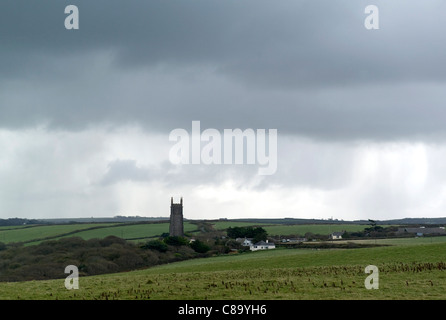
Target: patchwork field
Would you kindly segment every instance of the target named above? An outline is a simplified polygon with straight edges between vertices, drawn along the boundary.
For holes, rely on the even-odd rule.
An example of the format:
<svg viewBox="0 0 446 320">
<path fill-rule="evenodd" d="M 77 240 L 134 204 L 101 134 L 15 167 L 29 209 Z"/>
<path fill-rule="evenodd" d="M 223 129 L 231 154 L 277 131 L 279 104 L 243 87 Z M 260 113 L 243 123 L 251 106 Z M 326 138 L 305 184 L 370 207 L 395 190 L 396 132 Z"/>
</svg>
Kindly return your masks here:
<svg viewBox="0 0 446 320">
<path fill-rule="evenodd" d="M 290 225 L 282 224 L 276 224 L 258 223 L 254 225 L 264 228 L 270 236 L 281 235 L 289 235 L 298 234 L 303 235 L 308 232 L 316 234 L 329 234 L 333 232 L 342 231 L 352 232 L 365 230 L 363 229 L 369 225 L 355 224 L 294 224 Z M 219 221 L 214 223 L 214 228 L 218 230 L 222 230 L 231 227 L 236 227 L 251 226 L 254 224 L 248 222 L 226 221 Z"/>
<path fill-rule="evenodd" d="M 160 223 L 84 223 L 49 225 L 36 225 L 22 226 L 0 227 L 0 242 L 7 243 L 18 242 L 22 242 L 28 245 L 36 244 L 47 239 L 58 239 L 64 237 L 80 237 L 87 240 L 93 238 L 103 238 L 107 236 L 115 236 L 129 240 L 142 240 L 158 236 L 169 231 L 169 222 L 163 222 Z M 288 235 L 299 234 L 303 235 L 308 232 L 316 234 L 329 234 L 332 232 L 344 230 L 349 232 L 360 231 L 364 229 L 367 225 L 344 224 L 346 225 L 325 225 L 321 224 L 309 225 L 283 225 L 279 224 L 275 225 L 262 223 L 254 225 L 262 226 L 271 236 L 278 235 Z M 229 227 L 242 226 L 252 226 L 254 223 L 231 221 L 219 221 L 212 224 L 216 230 L 223 230 Z M 183 224 L 185 232 L 192 232 L 197 230 L 197 225 L 191 222 L 187 221 Z"/>
<path fill-rule="evenodd" d="M 140 223 L 136 224 L 114 223 L 60 224 L 62 225 L 34 225 L 18 227 L 17 226 L 0 228 L 0 242 L 7 243 L 18 242 L 22 242 L 28 245 L 36 244 L 46 239 L 58 239 L 64 237 L 80 237 L 86 240 L 93 238 L 102 238 L 113 235 L 125 239 L 138 239 L 142 240 L 153 237 L 160 236 L 161 234 L 169 232 L 169 222 L 161 223 Z M 188 232 L 196 230 L 197 226 L 189 222 L 184 222 L 184 232 Z"/>
</svg>

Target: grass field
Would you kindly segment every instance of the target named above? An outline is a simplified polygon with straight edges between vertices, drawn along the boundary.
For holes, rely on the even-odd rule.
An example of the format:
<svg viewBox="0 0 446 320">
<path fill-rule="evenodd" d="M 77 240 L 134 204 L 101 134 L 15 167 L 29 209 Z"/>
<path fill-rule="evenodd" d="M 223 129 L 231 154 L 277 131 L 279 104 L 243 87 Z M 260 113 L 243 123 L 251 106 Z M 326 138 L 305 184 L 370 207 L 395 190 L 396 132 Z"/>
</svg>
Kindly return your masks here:
<svg viewBox="0 0 446 320">
<path fill-rule="evenodd" d="M 86 229 L 99 226 L 104 226 L 106 225 L 92 224 L 68 224 L 66 225 L 34 225 L 20 228 L 14 227 L 10 229 L 0 229 L 0 242 L 8 243 L 15 242 L 25 242 L 49 237 L 53 237 L 71 232 L 78 230 Z M 108 226 L 113 224 L 107 224 Z"/>
<path fill-rule="evenodd" d="M 0 299 L 186 299 L 259 299 L 263 300 L 274 299 L 440 299 L 446 299 L 446 243 L 425 244 L 353 249 L 331 250 L 281 249 L 190 260 L 131 272 L 79 278 L 79 290 L 67 290 L 64 286 L 64 279 L 57 280 L 14 283 L 0 283 Z M 363 269 L 368 265 L 376 265 L 379 269 L 379 290 L 367 290 L 363 284 L 367 276 Z"/>
<path fill-rule="evenodd" d="M 412 237 L 396 238 L 372 239 L 350 240 L 336 240 L 335 243 L 346 243 L 350 242 L 362 244 L 367 244 L 390 245 L 412 245 L 427 244 L 442 243 L 446 242 L 446 236 L 436 236 L 434 237 Z"/>
<path fill-rule="evenodd" d="M 215 229 L 219 230 L 223 230 L 232 227 L 236 227 L 253 226 L 251 225 L 259 226 L 265 229 L 270 236 L 285 235 L 300 235 L 304 236 L 308 232 L 315 234 L 320 234 L 327 235 L 333 232 L 338 232 L 343 231 L 352 232 L 363 231 L 365 227 L 370 227 L 370 225 L 358 224 L 294 224 L 290 225 L 282 224 L 277 224 L 257 223 L 255 224 L 247 222 L 229 221 L 218 221 L 213 223 Z"/>
<path fill-rule="evenodd" d="M 351 232 L 355 232 L 365 230 L 363 229 L 370 226 L 367 225 L 345 224 L 315 224 L 313 225 L 280 225 L 268 226 L 262 227 L 267 231 L 268 235 L 272 236 L 279 235 L 289 235 L 298 234 L 304 236 L 308 232 L 315 234 L 320 234 L 327 235 L 333 232 L 339 232 L 344 231 Z"/>
<path fill-rule="evenodd" d="M 126 225 L 90 230 L 83 231 L 73 234 L 87 240 L 93 238 L 104 238 L 111 235 L 119 237 L 125 239 L 133 239 L 148 238 L 152 237 L 159 236 L 164 233 L 169 233 L 169 223 L 153 223 L 149 224 L 144 224 Z M 187 232 L 192 231 L 197 229 L 197 226 L 188 222 L 184 222 L 184 231 Z"/>
<path fill-rule="evenodd" d="M 74 224 L 58 225 L 38 225 L 34 226 L 5 228 L 0 229 L 0 242 L 6 243 L 19 242 L 24 242 L 28 245 L 36 244 L 40 242 L 44 239 L 57 239 L 63 237 L 80 237 L 87 240 L 93 238 L 103 238 L 112 235 L 126 239 L 133 239 L 137 238 L 141 239 L 153 237 L 169 232 L 169 222 L 164 223 L 151 223 L 133 224 L 111 223 Z M 196 230 L 197 226 L 189 222 L 184 222 L 184 228 L 185 232 Z"/>
<path fill-rule="evenodd" d="M 140 239 L 158 236 L 169 231 L 169 222 L 162 223 L 148 223 L 134 224 L 112 223 L 88 223 L 52 225 L 38 225 L 3 227 L 0 228 L 0 242 L 6 243 L 19 242 L 23 242 L 29 245 L 40 243 L 44 239 L 54 239 L 71 236 L 77 236 L 84 239 L 101 238 L 112 235 L 127 239 Z M 281 235 L 300 234 L 304 235 L 307 232 L 318 234 L 328 234 L 335 231 L 345 230 L 349 232 L 363 230 L 366 225 L 323 225 L 319 224 L 313 225 L 278 225 L 254 224 L 261 226 L 267 231 L 269 235 Z M 223 230 L 229 227 L 242 226 L 250 226 L 254 223 L 231 221 L 219 221 L 214 223 L 214 228 L 218 230 Z M 184 226 L 185 232 L 190 232 L 196 230 L 198 226 L 191 222 L 185 221 Z"/>
<path fill-rule="evenodd" d="M 219 230 L 223 230 L 228 228 L 231 227 L 238 227 L 257 226 L 268 226 L 272 224 L 260 223 L 241 222 L 239 221 L 232 221 L 228 220 L 230 221 L 220 221 L 212 222 L 213 225 L 215 229 Z"/>
</svg>

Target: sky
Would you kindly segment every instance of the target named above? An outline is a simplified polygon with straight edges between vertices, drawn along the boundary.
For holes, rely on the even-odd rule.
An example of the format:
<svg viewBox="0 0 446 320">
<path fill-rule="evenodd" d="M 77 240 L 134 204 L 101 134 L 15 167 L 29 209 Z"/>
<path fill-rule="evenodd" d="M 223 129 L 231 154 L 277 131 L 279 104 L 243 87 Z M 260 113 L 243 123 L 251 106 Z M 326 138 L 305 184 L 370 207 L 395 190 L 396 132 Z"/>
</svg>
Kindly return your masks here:
<svg viewBox="0 0 446 320">
<path fill-rule="evenodd" d="M 446 22 L 444 15 L 446 4 L 443 0 L 279 0 L 275 1 L 257 0 L 74 0 L 52 1 L 1 0 L 0 8 L 0 217 L 47 218 L 132 216 L 169 217 L 171 196 L 177 202 L 183 197 L 185 219 L 245 218 L 303 218 L 356 220 L 446 216 Z M 201 130 L 212 129 L 223 136 L 225 129 L 253 129 L 258 140 L 258 130 L 277 130 L 277 153 L 268 145 L 270 156 L 276 155 L 277 167 L 273 174 L 259 175 L 260 163 L 192 164 L 171 162 L 170 153 L 175 144 L 168 136 L 176 128 L 192 134 L 193 121 L 199 121 Z M 73 4 L 79 9 L 79 29 L 66 29 L 64 22 L 69 15 L 63 10 Z M 375 5 L 379 10 L 379 29 L 366 29 L 367 5 Z"/>
</svg>

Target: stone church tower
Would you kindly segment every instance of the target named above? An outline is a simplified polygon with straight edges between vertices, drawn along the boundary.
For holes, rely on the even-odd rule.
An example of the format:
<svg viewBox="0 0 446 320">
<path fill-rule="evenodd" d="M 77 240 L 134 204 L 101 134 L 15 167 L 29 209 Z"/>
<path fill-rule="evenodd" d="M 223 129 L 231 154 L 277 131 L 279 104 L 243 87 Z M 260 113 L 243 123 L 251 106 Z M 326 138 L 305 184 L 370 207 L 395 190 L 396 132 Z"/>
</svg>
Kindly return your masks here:
<svg viewBox="0 0 446 320">
<path fill-rule="evenodd" d="M 183 222 L 183 200 L 181 197 L 180 202 L 181 203 L 173 203 L 173 196 L 171 199 L 171 209 L 170 220 L 169 235 L 172 236 L 182 236 L 184 235 Z"/>
</svg>

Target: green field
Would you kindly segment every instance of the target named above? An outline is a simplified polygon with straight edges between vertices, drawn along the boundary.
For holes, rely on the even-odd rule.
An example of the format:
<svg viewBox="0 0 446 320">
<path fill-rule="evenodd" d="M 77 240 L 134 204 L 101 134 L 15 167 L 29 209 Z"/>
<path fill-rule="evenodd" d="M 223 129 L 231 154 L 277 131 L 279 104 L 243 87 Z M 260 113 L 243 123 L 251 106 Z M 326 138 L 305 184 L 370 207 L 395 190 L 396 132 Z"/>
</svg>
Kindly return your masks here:
<svg viewBox="0 0 446 320">
<path fill-rule="evenodd" d="M 333 243 L 350 243 L 367 244 L 390 245 L 410 245 L 427 244 L 442 243 L 446 242 L 446 236 L 436 236 L 434 237 L 415 237 L 393 238 L 387 238 L 379 239 L 381 238 L 373 239 L 349 240 L 337 240 Z"/>
<path fill-rule="evenodd" d="M 219 230 L 223 230 L 226 229 L 230 227 L 238 227 L 257 226 L 268 226 L 272 224 L 262 223 L 242 222 L 236 221 L 232 221 L 228 220 L 230 221 L 222 221 L 212 222 L 213 225 L 215 229 Z"/>
<path fill-rule="evenodd" d="M 20 228 L 14 227 L 10 229 L 0 229 L 0 242 L 6 243 L 17 242 L 26 242 L 34 240 L 42 239 L 50 237 L 54 237 L 68 233 L 78 230 L 86 229 L 96 227 L 99 225 L 97 224 L 69 224 L 65 225 L 34 225 Z M 106 226 L 101 224 L 98 226 Z M 107 226 L 113 224 L 106 224 Z"/>
<path fill-rule="evenodd" d="M 119 237 L 125 239 L 140 239 L 154 237 L 159 236 L 164 233 L 169 233 L 169 223 L 151 223 L 149 224 L 142 224 L 126 225 L 90 230 L 82 231 L 75 234 L 75 235 L 87 240 L 93 238 L 104 238 L 111 235 Z M 184 222 L 184 231 L 189 232 L 197 229 L 197 226 L 188 222 Z"/>
<path fill-rule="evenodd" d="M 227 221 L 216 221 L 218 222 L 213 222 L 214 228 L 218 230 L 223 230 L 232 227 L 260 226 L 267 231 L 268 235 L 272 236 L 283 235 L 300 235 L 304 236 L 307 232 L 315 234 L 329 235 L 333 232 L 338 232 L 343 231 L 352 232 L 363 231 L 365 227 L 370 227 L 370 225 L 358 224 L 293 224 L 289 225 L 285 224 L 250 223 L 249 222 Z"/>
<path fill-rule="evenodd" d="M 143 239 L 158 236 L 169 231 L 169 222 L 163 222 L 161 223 L 88 223 L 62 224 L 50 225 L 38 225 L 3 227 L 0 228 L 0 242 L 6 243 L 19 242 L 23 242 L 28 245 L 36 244 L 46 239 L 57 239 L 63 237 L 77 236 L 87 240 L 93 238 L 103 238 L 111 235 L 127 239 Z M 285 235 L 300 234 L 304 235 L 307 232 L 318 234 L 328 234 L 335 231 L 345 230 L 350 232 L 363 230 L 366 225 L 324 225 L 320 224 L 310 225 L 281 225 L 255 224 L 247 222 L 227 221 L 220 221 L 213 223 L 215 230 L 223 230 L 229 227 L 254 225 L 261 226 L 267 231 L 269 235 Z M 191 232 L 197 230 L 197 225 L 187 221 L 183 224 L 185 232 Z"/>
<path fill-rule="evenodd" d="M 127 239 L 141 239 L 159 236 L 163 233 L 169 233 L 169 222 L 163 223 L 145 223 L 133 224 L 111 223 L 65 224 L 67 225 L 39 225 L 23 227 L 7 227 L 0 229 L 0 242 L 6 243 L 19 242 L 23 242 L 29 245 L 36 244 L 45 239 L 56 239 L 64 237 L 80 237 L 86 240 L 93 238 L 103 238 L 111 235 Z M 197 226 L 189 222 L 184 222 L 184 229 L 186 233 L 197 229 Z"/>
<path fill-rule="evenodd" d="M 279 235 L 300 235 L 304 236 L 308 232 L 315 234 L 329 235 L 334 232 L 339 232 L 344 231 L 351 232 L 355 232 L 365 230 L 363 229 L 370 226 L 366 225 L 346 224 L 319 224 L 309 225 L 303 224 L 305 225 L 280 225 L 268 226 L 262 227 L 267 231 L 268 235 L 272 236 Z"/>
<path fill-rule="evenodd" d="M 446 242 L 440 243 L 338 250 L 282 249 L 197 259 L 168 264 L 138 271 L 79 278 L 79 290 L 67 290 L 64 286 L 64 279 L 56 280 L 13 283 L 0 283 L 0 299 L 201 299 L 358 299 L 446 299 Z M 368 265 L 376 265 L 379 269 L 379 290 L 367 290 L 363 284 L 367 276 L 363 269 Z"/>
</svg>

